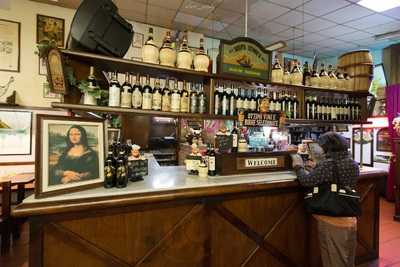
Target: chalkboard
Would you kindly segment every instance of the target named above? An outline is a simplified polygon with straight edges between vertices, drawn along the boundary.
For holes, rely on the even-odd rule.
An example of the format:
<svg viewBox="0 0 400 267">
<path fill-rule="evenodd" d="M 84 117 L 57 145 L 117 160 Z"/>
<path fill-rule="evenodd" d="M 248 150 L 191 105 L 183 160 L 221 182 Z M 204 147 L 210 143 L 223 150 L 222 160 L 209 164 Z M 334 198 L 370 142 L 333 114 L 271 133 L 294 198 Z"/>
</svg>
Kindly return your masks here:
<svg viewBox="0 0 400 267">
<path fill-rule="evenodd" d="M 217 149 L 218 147 L 219 152 L 230 152 L 231 148 L 232 150 L 233 142 L 232 135 L 216 135 L 215 140 L 215 145 Z"/>
<path fill-rule="evenodd" d="M 147 159 L 143 159 L 141 160 L 128 160 L 127 166 L 128 168 L 128 179 L 132 180 L 130 181 L 135 181 L 142 180 L 143 177 L 148 175 L 148 161 Z"/>
</svg>

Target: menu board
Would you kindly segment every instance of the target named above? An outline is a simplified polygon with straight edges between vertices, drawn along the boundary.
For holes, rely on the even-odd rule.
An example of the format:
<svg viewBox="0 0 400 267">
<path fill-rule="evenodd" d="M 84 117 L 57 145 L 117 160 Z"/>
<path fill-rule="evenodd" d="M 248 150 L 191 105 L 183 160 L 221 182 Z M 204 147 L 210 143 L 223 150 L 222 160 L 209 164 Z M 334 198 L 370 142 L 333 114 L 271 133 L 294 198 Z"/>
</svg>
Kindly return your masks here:
<svg viewBox="0 0 400 267">
<path fill-rule="evenodd" d="M 233 144 L 232 135 L 219 135 L 217 134 L 215 138 L 215 141 L 216 149 L 217 147 L 220 152 L 229 152 L 232 148 Z"/>
<path fill-rule="evenodd" d="M 220 46 L 219 73 L 222 74 L 241 76 L 260 79 L 269 80 L 271 67 L 271 52 L 264 49 L 262 45 L 253 39 L 245 37 L 240 37 L 229 41 L 221 40 Z"/>
</svg>

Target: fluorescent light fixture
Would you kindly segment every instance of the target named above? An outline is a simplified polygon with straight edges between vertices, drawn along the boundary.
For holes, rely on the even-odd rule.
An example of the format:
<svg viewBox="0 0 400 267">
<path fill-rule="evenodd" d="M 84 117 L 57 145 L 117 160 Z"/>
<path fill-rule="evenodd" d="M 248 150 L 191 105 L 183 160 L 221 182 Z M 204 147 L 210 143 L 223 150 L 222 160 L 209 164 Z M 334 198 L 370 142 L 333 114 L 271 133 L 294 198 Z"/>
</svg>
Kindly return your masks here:
<svg viewBox="0 0 400 267">
<path fill-rule="evenodd" d="M 372 10 L 377 12 L 381 12 L 400 6 L 400 0 L 362 0 L 357 3 L 357 4 L 365 7 Z"/>
<path fill-rule="evenodd" d="M 388 33 L 379 34 L 374 36 L 375 40 L 383 40 L 387 39 L 396 38 L 400 37 L 400 30 L 396 30 L 398 31 L 386 32 Z"/>
<path fill-rule="evenodd" d="M 271 44 L 265 46 L 265 49 L 271 51 L 273 51 L 287 47 L 287 44 L 283 41 L 278 41 L 278 42 Z"/>
</svg>

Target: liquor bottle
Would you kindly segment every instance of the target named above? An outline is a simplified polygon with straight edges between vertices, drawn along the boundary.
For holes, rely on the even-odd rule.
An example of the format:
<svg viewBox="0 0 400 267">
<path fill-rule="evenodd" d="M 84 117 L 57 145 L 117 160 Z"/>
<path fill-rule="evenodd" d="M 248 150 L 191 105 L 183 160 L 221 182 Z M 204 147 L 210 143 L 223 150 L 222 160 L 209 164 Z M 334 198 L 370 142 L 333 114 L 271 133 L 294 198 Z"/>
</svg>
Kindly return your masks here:
<svg viewBox="0 0 400 267">
<path fill-rule="evenodd" d="M 331 112 L 331 120 L 337 120 L 337 107 L 335 101 L 335 99 L 331 99 L 330 102 L 331 100 L 330 114 Z"/>
<path fill-rule="evenodd" d="M 320 85 L 318 86 L 323 87 L 329 87 L 330 81 L 329 83 L 329 78 L 328 74 L 325 69 L 325 67 L 323 63 L 321 63 L 321 67 L 319 76 L 320 78 Z"/>
<path fill-rule="evenodd" d="M 143 46 L 142 51 L 142 58 L 144 62 L 152 63 L 154 64 L 158 64 L 159 58 L 159 49 L 156 45 L 154 41 L 153 34 L 153 28 L 150 27 L 149 29 L 148 38 Z"/>
<path fill-rule="evenodd" d="M 178 89 L 178 84 L 177 80 L 175 80 L 174 87 L 173 91 L 172 89 L 171 100 L 171 111 L 174 112 L 180 112 L 181 96 L 180 92 Z"/>
<path fill-rule="evenodd" d="M 230 103 L 229 110 L 229 115 L 232 116 L 236 115 L 236 103 L 237 95 L 234 93 L 238 92 L 234 89 L 233 85 L 231 85 L 231 89 L 229 95 L 229 105 Z"/>
<path fill-rule="evenodd" d="M 151 110 L 152 108 L 152 92 L 153 90 L 150 85 L 150 79 L 149 74 L 146 79 L 146 83 L 143 88 L 142 99 L 142 109 L 145 110 Z"/>
<path fill-rule="evenodd" d="M 118 73 L 116 72 L 115 71 L 112 75 L 112 77 L 109 86 L 109 101 L 108 106 L 113 107 L 120 107 L 120 93 L 121 95 L 120 85 L 118 81 L 118 76 L 117 78 Z"/>
<path fill-rule="evenodd" d="M 213 146 L 211 146 L 210 151 L 208 155 L 208 175 L 211 176 L 216 176 L 216 155 Z"/>
<path fill-rule="evenodd" d="M 349 98 L 350 110 L 350 114 L 349 118 L 350 116 L 349 120 L 355 120 L 355 108 L 356 106 L 355 99 L 351 98 Z"/>
<path fill-rule="evenodd" d="M 199 85 L 198 100 L 198 113 L 203 114 L 207 112 L 207 99 L 205 94 L 204 93 L 203 85 L 201 82 Z"/>
<path fill-rule="evenodd" d="M 221 98 L 221 115 L 225 115 L 224 116 L 228 115 L 229 108 L 230 106 L 229 101 L 229 97 L 227 91 L 227 89 L 224 84 L 224 86 Z"/>
<path fill-rule="evenodd" d="M 250 109 L 253 113 L 254 112 L 257 110 L 257 103 L 256 94 L 255 90 L 251 90 L 250 93 Z"/>
<path fill-rule="evenodd" d="M 279 62 L 279 61 L 277 54 L 275 57 L 275 61 L 271 72 L 271 81 L 275 83 L 282 83 L 283 81 L 283 70 Z"/>
<path fill-rule="evenodd" d="M 162 91 L 160 87 L 160 81 L 158 78 L 155 83 L 155 85 L 153 91 L 152 98 L 152 109 L 158 111 L 160 111 L 162 107 Z"/>
<path fill-rule="evenodd" d="M 309 68 L 308 62 L 306 60 L 303 66 L 303 85 L 307 86 L 311 86 L 311 80 L 310 82 L 311 74 Z"/>
<path fill-rule="evenodd" d="M 243 101 L 244 99 L 242 93 L 243 95 L 243 92 L 241 88 L 239 88 L 238 91 L 238 95 L 236 101 L 236 114 L 239 114 L 239 111 L 243 109 Z"/>
<path fill-rule="evenodd" d="M 175 49 L 172 48 L 171 34 L 169 30 L 168 32 L 167 30 L 166 35 L 163 41 L 162 48 L 161 46 L 159 55 L 160 59 L 160 65 L 164 65 L 168 66 L 175 67 L 176 57 L 176 53 Z"/>
<path fill-rule="evenodd" d="M 269 101 L 269 111 L 275 111 L 275 104 L 274 93 L 276 92 L 270 92 Z"/>
<path fill-rule="evenodd" d="M 210 59 L 205 52 L 204 45 L 204 39 L 202 38 L 200 38 L 200 46 L 198 51 L 195 56 L 193 60 L 193 64 L 196 71 L 201 71 L 208 72 L 208 70 L 210 63 Z"/>
<path fill-rule="evenodd" d="M 359 99 L 356 99 L 355 102 L 355 115 L 354 120 L 361 120 L 361 106 L 359 102 Z"/>
<path fill-rule="evenodd" d="M 293 101 L 292 99 L 293 107 L 293 119 L 298 119 L 299 115 L 298 116 L 299 100 L 297 99 L 297 95 L 295 92 L 293 95 Z"/>
<path fill-rule="evenodd" d="M 315 87 L 319 87 L 320 85 L 320 78 L 317 70 L 317 66 L 315 66 L 312 71 L 310 80 L 311 86 Z"/>
<path fill-rule="evenodd" d="M 135 85 L 133 86 L 132 97 L 132 107 L 136 109 L 140 109 L 142 105 L 142 87 L 139 74 L 137 74 L 135 82 Z"/>
<path fill-rule="evenodd" d="M 316 98 L 316 119 L 318 120 L 322 120 L 322 110 L 321 99 Z"/>
<path fill-rule="evenodd" d="M 280 104 L 280 110 L 284 113 L 286 113 L 286 100 L 284 96 L 284 93 L 282 92 L 280 92 L 278 97 L 278 101 Z"/>
<path fill-rule="evenodd" d="M 162 80 L 164 84 L 162 84 L 162 89 L 163 87 L 162 94 L 162 106 L 161 110 L 164 111 L 169 112 L 171 109 L 171 92 L 169 88 L 169 81 L 167 78 L 166 80 Z"/>
<path fill-rule="evenodd" d="M 199 107 L 199 96 L 197 90 L 198 89 L 194 87 L 193 85 L 190 91 L 190 113 L 198 113 Z M 197 84 L 196 86 L 197 87 Z"/>
<path fill-rule="evenodd" d="M 127 174 L 126 165 L 123 159 L 119 159 L 117 160 L 116 177 L 116 187 L 119 188 L 123 188 L 127 186 L 128 180 Z"/>
<path fill-rule="evenodd" d="M 88 84 L 88 87 L 91 91 L 96 90 L 97 86 L 96 78 L 94 75 L 94 67 L 92 66 L 90 66 L 90 72 L 87 80 Z M 96 97 L 92 94 L 88 92 L 85 92 L 83 98 L 83 104 L 88 105 L 97 105 L 97 101 Z"/>
<path fill-rule="evenodd" d="M 177 67 L 180 68 L 187 69 L 191 69 L 192 64 L 193 60 L 192 55 L 190 51 L 188 46 L 187 31 L 185 31 L 183 37 L 181 44 L 180 49 L 177 55 Z"/>
<path fill-rule="evenodd" d="M 180 107 L 180 112 L 187 113 L 189 112 L 189 93 L 187 88 L 188 86 L 188 82 L 184 81 L 180 82 L 180 81 L 178 82 L 179 90 L 181 92 Z"/>
<path fill-rule="evenodd" d="M 280 99 L 278 93 L 274 92 L 276 94 L 274 95 L 275 101 L 275 111 L 283 111 L 282 108 L 282 104 Z"/>
<path fill-rule="evenodd" d="M 309 96 L 306 96 L 305 99 L 305 110 L 306 114 L 305 115 L 306 119 L 310 120 L 311 118 L 311 101 Z"/>
<path fill-rule="evenodd" d="M 125 81 L 122 86 L 121 99 L 121 107 L 126 108 L 131 108 L 132 104 L 132 87 L 130 81 L 130 75 L 128 71 L 125 75 Z"/>
<path fill-rule="evenodd" d="M 345 101 L 345 120 L 350 120 L 350 105 L 348 99 L 343 100 Z"/>
<path fill-rule="evenodd" d="M 302 85 L 303 79 L 303 74 L 300 70 L 297 60 L 294 64 L 294 66 L 291 72 L 290 77 L 291 84 L 296 85 Z"/>
<path fill-rule="evenodd" d="M 248 111 L 250 108 L 250 103 L 249 90 L 245 90 L 244 93 L 243 108 L 244 111 Z"/>
<path fill-rule="evenodd" d="M 237 152 L 238 150 L 238 140 L 239 140 L 238 136 L 238 132 L 235 122 L 233 128 L 231 132 L 232 138 L 232 150 L 230 151 L 234 152 Z"/>
<path fill-rule="evenodd" d="M 335 89 L 337 84 L 337 78 L 333 69 L 332 65 L 329 65 L 328 68 L 329 84 L 329 88 L 331 89 Z"/>
<path fill-rule="evenodd" d="M 115 166 L 114 161 L 113 152 L 111 151 L 109 151 L 105 162 L 104 173 L 105 178 L 104 185 L 105 188 L 111 188 L 115 186 L 116 178 Z"/>
<path fill-rule="evenodd" d="M 221 87 L 219 82 L 216 87 L 216 89 L 214 93 L 214 114 L 216 115 L 220 115 L 222 111 L 221 107 L 222 105 L 221 100 L 222 102 L 222 93 L 220 91 Z"/>
</svg>

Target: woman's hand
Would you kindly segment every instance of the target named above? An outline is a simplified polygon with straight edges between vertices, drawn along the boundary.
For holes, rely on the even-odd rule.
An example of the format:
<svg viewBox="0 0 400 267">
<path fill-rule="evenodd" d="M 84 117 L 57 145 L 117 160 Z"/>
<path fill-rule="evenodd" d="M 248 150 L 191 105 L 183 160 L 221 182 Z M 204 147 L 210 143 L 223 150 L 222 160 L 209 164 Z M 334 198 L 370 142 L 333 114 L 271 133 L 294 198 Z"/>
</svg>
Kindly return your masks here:
<svg viewBox="0 0 400 267">
<path fill-rule="evenodd" d="M 300 155 L 296 154 L 291 154 L 292 162 L 292 167 L 295 169 L 300 167 L 304 167 L 304 164 L 302 159 Z"/>
<path fill-rule="evenodd" d="M 64 184 L 75 181 L 79 181 L 81 178 L 80 174 L 78 172 L 70 171 L 64 171 L 63 175 L 63 179 L 62 177 L 61 182 Z"/>
<path fill-rule="evenodd" d="M 308 160 L 306 163 L 306 167 L 311 169 L 315 168 L 316 164 L 316 162 L 312 160 Z"/>
</svg>

